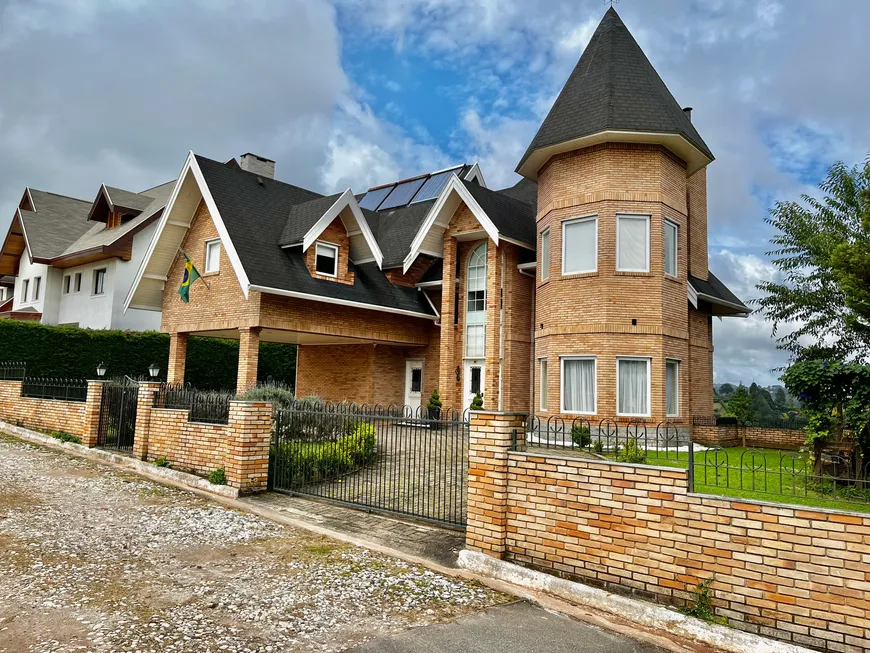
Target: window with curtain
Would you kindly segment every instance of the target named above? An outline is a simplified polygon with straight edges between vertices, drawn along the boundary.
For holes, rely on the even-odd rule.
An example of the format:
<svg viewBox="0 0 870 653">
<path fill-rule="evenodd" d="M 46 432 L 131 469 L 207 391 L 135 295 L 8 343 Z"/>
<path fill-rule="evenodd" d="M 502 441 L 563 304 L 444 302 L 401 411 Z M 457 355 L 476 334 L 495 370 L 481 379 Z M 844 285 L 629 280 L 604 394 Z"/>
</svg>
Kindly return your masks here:
<svg viewBox="0 0 870 653">
<path fill-rule="evenodd" d="M 678 231 L 678 226 L 674 223 L 666 220 L 664 224 L 665 254 L 665 273 L 672 276 L 677 276 Z"/>
<path fill-rule="evenodd" d="M 473 358 L 482 358 L 485 354 L 486 301 L 487 253 L 487 244 L 482 242 L 472 253 L 469 259 L 467 277 L 466 328 L 466 357 Z"/>
<path fill-rule="evenodd" d="M 545 280 L 549 278 L 550 256 L 550 231 L 548 227 L 541 233 L 541 257 L 540 261 L 541 269 L 541 280 Z"/>
<path fill-rule="evenodd" d="M 315 271 L 320 274 L 331 276 L 337 276 L 338 247 L 328 244 L 316 242 L 315 259 Z"/>
<path fill-rule="evenodd" d="M 649 358 L 619 358 L 617 362 L 617 414 L 621 416 L 649 416 Z"/>
<path fill-rule="evenodd" d="M 548 367 L 548 363 L 547 359 L 543 358 L 539 361 L 540 370 L 539 379 L 539 409 L 546 412 L 548 404 L 548 376 L 547 371 Z"/>
<path fill-rule="evenodd" d="M 562 357 L 562 412 L 595 414 L 596 410 L 596 363 L 595 358 L 587 357 Z"/>
<path fill-rule="evenodd" d="M 649 271 L 649 216 L 639 216 L 617 215 L 617 271 L 634 271 L 645 272 Z"/>
<path fill-rule="evenodd" d="M 563 248 L 562 274 L 573 274 L 597 271 L 597 217 L 591 217 L 563 222 Z"/>
<path fill-rule="evenodd" d="M 666 416 L 673 417 L 679 416 L 679 361 L 669 360 L 666 363 Z"/>
</svg>

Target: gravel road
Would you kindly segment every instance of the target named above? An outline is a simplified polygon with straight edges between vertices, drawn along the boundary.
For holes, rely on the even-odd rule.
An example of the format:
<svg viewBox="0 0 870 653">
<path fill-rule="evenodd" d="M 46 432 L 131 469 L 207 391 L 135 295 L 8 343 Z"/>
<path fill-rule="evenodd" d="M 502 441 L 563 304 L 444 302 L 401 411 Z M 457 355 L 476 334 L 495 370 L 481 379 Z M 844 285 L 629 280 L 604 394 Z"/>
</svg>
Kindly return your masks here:
<svg viewBox="0 0 870 653">
<path fill-rule="evenodd" d="M 338 651 L 414 626 L 446 621 L 509 600 L 481 586 L 446 577 L 395 559 L 223 507 L 187 492 L 170 488 L 101 465 L 0 435 L 0 652 L 149 651 L 171 652 Z"/>
</svg>

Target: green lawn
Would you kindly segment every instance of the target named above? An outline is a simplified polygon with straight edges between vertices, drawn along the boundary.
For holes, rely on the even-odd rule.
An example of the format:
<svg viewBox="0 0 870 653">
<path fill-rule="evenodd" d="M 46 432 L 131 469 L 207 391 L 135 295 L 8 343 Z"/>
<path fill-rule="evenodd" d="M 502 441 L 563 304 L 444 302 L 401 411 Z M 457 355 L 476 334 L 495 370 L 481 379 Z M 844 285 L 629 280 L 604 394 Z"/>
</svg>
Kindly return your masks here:
<svg viewBox="0 0 870 653">
<path fill-rule="evenodd" d="M 695 451 L 695 492 L 699 493 L 843 510 L 870 512 L 870 484 L 864 489 L 814 478 L 812 465 L 807 458 L 807 454 L 733 447 L 719 450 Z M 648 450 L 645 464 L 688 469 L 688 452 L 660 451 Z"/>
</svg>

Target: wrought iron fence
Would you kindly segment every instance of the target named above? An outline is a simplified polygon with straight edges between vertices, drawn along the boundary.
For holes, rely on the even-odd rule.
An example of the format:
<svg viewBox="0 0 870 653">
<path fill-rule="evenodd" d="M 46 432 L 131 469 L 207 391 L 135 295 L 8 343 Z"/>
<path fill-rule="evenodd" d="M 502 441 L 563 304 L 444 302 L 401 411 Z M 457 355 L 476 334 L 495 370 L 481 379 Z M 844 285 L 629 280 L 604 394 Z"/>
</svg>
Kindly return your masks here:
<svg viewBox="0 0 870 653">
<path fill-rule="evenodd" d="M 26 375 L 26 364 L 23 362 L 0 362 L 0 380 L 19 381 L 23 381 Z"/>
<path fill-rule="evenodd" d="M 531 416 L 527 419 L 525 433 L 515 433 L 514 450 L 524 451 L 533 448 L 555 449 L 581 456 L 641 464 L 645 463 L 654 464 L 658 461 L 688 460 L 690 430 L 667 421 L 651 424 L 638 420 L 620 423 L 612 419 L 604 419 L 594 422 L 582 417 L 570 419 L 555 416 L 545 419 Z"/>
<path fill-rule="evenodd" d="M 468 422 L 459 411 L 432 412 L 432 418 L 427 410 L 400 406 L 337 404 L 301 400 L 275 412 L 270 455 L 269 487 L 273 490 L 311 496 L 432 521 L 455 527 L 464 527 L 466 522 L 468 459 Z"/>
<path fill-rule="evenodd" d="M 162 383 L 154 396 L 154 408 L 185 409 L 189 411 L 189 421 L 214 424 L 228 424 L 230 403 L 235 397 L 233 393 L 210 391 L 202 391 L 183 384 Z"/>
<path fill-rule="evenodd" d="M 808 452 L 783 451 L 764 449 L 738 449 L 706 448 L 690 444 L 691 451 L 688 462 L 690 490 L 701 493 L 741 496 L 783 503 L 840 507 L 844 504 L 852 504 L 863 509 L 870 508 L 870 463 L 864 463 L 859 456 L 823 452 L 818 459 L 813 459 Z"/>
<path fill-rule="evenodd" d="M 287 410 L 321 412 L 333 414 L 354 414 L 367 416 L 388 417 L 422 421 L 432 420 L 437 421 L 468 422 L 470 410 L 446 409 L 430 409 L 425 406 L 414 407 L 400 404 L 375 404 L 348 402 L 331 402 L 312 397 L 308 397 L 275 404 L 276 410 Z"/>
<path fill-rule="evenodd" d="M 27 397 L 68 401 L 85 402 L 87 398 L 88 384 L 86 380 L 31 377 L 24 377 L 20 396 Z"/>
</svg>

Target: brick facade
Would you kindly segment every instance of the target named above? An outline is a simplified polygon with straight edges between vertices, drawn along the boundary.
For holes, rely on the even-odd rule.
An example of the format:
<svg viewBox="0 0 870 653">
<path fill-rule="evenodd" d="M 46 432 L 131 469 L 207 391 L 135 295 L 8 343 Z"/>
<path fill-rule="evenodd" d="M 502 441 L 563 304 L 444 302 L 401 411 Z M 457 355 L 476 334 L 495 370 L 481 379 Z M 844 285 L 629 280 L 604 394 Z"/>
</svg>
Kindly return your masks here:
<svg viewBox="0 0 870 653">
<path fill-rule="evenodd" d="M 746 447 L 791 450 L 798 450 L 804 446 L 806 438 L 806 432 L 800 429 L 787 429 L 750 426 L 742 427 L 736 425 L 718 426 L 700 426 L 694 425 L 692 429 L 692 440 L 708 446 L 728 447 L 743 446 L 744 442 Z"/>
<path fill-rule="evenodd" d="M 715 611 L 735 628 L 822 650 L 858 653 L 870 647 L 870 578 L 865 570 L 870 560 L 870 515 L 784 506 L 690 494 L 687 471 L 509 451 L 514 424 L 500 415 L 478 414 L 473 417 L 471 431 L 467 547 L 576 581 L 679 606 L 691 600 L 691 590 L 701 580 L 717 575 L 712 587 Z"/>
</svg>

